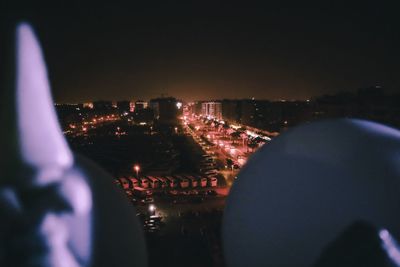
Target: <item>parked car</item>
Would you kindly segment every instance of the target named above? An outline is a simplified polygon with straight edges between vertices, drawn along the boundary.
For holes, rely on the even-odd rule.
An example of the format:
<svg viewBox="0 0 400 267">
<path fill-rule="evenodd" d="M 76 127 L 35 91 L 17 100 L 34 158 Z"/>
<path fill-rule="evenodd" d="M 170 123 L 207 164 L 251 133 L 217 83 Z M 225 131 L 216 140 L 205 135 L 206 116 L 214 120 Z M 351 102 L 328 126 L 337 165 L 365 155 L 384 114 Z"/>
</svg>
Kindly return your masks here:
<svg viewBox="0 0 400 267">
<path fill-rule="evenodd" d="M 151 188 L 158 188 L 159 186 L 159 180 L 156 178 L 152 176 L 147 176 Z"/>
<path fill-rule="evenodd" d="M 138 180 L 138 179 L 131 177 L 129 179 L 131 183 L 131 187 L 134 188 L 134 187 L 138 187 L 140 184 Z"/>
<path fill-rule="evenodd" d="M 178 186 L 178 182 L 174 177 L 168 176 L 166 178 L 169 182 L 169 187 L 172 188 L 176 188 Z"/>
<path fill-rule="evenodd" d="M 207 178 L 205 177 L 198 177 L 199 183 L 201 188 L 202 187 L 206 187 L 207 185 Z"/>
<path fill-rule="evenodd" d="M 217 178 L 215 177 L 209 177 L 208 180 L 208 185 L 212 187 L 216 187 L 217 185 Z"/>
<path fill-rule="evenodd" d="M 130 184 L 128 179 L 124 177 L 123 177 L 119 179 L 120 183 L 121 184 L 123 189 L 127 189 L 131 188 Z"/>
<path fill-rule="evenodd" d="M 149 187 L 149 183 L 148 179 L 147 179 L 143 177 L 139 179 L 141 182 L 141 187 L 146 188 L 148 188 Z"/>
<path fill-rule="evenodd" d="M 189 186 L 189 180 L 184 177 L 180 176 L 176 176 L 176 177 L 179 182 L 181 188 L 188 188 Z"/>
<path fill-rule="evenodd" d="M 195 177 L 191 176 L 186 176 L 186 177 L 190 182 L 191 187 L 194 188 L 198 186 L 198 181 Z"/>
</svg>

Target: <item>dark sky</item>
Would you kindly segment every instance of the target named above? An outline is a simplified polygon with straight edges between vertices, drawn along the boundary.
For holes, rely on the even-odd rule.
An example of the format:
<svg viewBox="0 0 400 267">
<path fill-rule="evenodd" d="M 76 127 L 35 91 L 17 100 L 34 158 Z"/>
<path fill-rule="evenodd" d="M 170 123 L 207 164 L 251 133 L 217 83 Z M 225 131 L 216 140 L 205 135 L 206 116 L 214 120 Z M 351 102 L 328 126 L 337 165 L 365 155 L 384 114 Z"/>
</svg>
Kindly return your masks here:
<svg viewBox="0 0 400 267">
<path fill-rule="evenodd" d="M 301 0 L 295 5 L 286 1 L 277 1 L 285 4 L 268 4 L 269 1 L 168 1 L 132 1 L 128 4 L 101 4 L 83 4 L 79 1 L 68 1 L 68 5 L 55 1 L 45 4 L 24 4 L 15 2 L 11 5 L 3 1 L 0 5 L 0 14 L 3 22 L 11 17 L 22 17 L 32 22 L 42 42 L 49 69 L 54 95 L 57 102 L 77 102 L 100 99 L 146 99 L 164 94 L 190 100 L 198 99 L 229 98 L 303 99 L 322 94 L 374 85 L 381 85 L 393 91 L 400 87 L 400 18 L 396 2 L 366 1 L 351 4 L 338 1 L 322 1 L 318 4 L 308 5 Z"/>
</svg>

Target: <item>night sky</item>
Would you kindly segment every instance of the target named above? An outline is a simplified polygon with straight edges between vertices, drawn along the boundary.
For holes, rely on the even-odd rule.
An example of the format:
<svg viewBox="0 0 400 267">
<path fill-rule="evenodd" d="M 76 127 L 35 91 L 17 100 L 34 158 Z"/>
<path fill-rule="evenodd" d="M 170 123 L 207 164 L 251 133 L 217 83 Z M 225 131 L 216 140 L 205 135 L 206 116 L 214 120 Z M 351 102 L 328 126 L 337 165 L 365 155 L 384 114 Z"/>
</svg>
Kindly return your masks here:
<svg viewBox="0 0 400 267">
<path fill-rule="evenodd" d="M 12 6 L 3 1 L 0 5 L 0 14 L 2 23 L 18 16 L 31 21 L 41 39 L 49 69 L 54 95 L 57 102 L 78 102 L 102 99 L 116 100 L 127 99 L 147 99 L 162 95 L 175 96 L 186 100 L 232 98 L 283 99 L 306 99 L 313 96 L 347 90 L 353 91 L 361 87 L 380 85 L 393 92 L 400 88 L 400 18 L 397 5 L 383 1 L 366 1 L 352 4 L 335 1 L 322 1 L 318 4 L 307 5 L 301 0 L 295 6 L 286 1 L 278 1 L 286 4 L 269 4 L 265 1 L 184 1 L 133 1 L 129 4 L 102 4 L 98 2 L 94 5 L 71 1 L 66 5 L 55 3 L 29 5 L 13 2 Z"/>
</svg>

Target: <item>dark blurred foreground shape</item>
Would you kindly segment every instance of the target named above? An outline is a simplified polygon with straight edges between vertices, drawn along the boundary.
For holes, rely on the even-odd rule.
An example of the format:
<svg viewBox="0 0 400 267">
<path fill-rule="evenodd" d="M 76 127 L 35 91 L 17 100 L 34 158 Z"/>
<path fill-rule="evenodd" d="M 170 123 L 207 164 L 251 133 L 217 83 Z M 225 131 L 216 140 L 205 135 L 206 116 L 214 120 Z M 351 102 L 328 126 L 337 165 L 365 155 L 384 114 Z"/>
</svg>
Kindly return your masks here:
<svg viewBox="0 0 400 267">
<path fill-rule="evenodd" d="M 383 247 L 382 241 L 379 235 L 379 230 L 365 222 L 356 222 L 347 228 L 337 238 L 327 245 L 324 249 L 316 262 L 313 266 L 316 267 L 332 267 L 336 266 L 347 267 L 361 266 L 368 267 L 374 267 L 378 266 L 387 267 L 392 267 L 396 266 L 390 258 L 387 251 Z"/>
<path fill-rule="evenodd" d="M 225 207 L 223 227 L 223 240 L 225 257 L 228 267 L 245 266 L 294 266 L 298 267 L 319 266 L 400 266 L 400 251 L 396 241 L 400 239 L 400 166 L 400 131 L 383 125 L 363 120 L 338 119 L 305 124 L 287 131 L 276 138 L 253 155 L 241 172 L 232 188 Z"/>
</svg>

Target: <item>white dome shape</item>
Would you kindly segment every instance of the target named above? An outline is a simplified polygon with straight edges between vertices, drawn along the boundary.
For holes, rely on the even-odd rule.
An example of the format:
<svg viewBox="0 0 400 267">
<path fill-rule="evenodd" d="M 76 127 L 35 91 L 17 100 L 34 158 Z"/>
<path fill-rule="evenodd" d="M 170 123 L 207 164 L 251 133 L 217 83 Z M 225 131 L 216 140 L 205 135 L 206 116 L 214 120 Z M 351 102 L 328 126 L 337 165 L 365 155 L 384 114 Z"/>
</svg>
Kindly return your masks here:
<svg viewBox="0 0 400 267">
<path fill-rule="evenodd" d="M 358 221 L 365 221 L 379 229 L 386 229 L 399 241 L 400 233 L 400 131 L 383 125 L 362 120 L 338 119 L 306 124 L 288 131 L 278 137 L 255 153 L 240 173 L 236 182 L 233 186 L 227 201 L 224 217 L 223 240 L 225 256 L 228 266 L 294 266 L 299 267 L 312 266 L 327 246 L 339 236 L 347 228 Z"/>
</svg>

